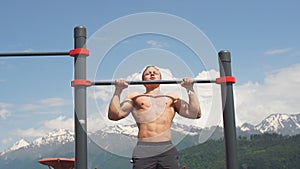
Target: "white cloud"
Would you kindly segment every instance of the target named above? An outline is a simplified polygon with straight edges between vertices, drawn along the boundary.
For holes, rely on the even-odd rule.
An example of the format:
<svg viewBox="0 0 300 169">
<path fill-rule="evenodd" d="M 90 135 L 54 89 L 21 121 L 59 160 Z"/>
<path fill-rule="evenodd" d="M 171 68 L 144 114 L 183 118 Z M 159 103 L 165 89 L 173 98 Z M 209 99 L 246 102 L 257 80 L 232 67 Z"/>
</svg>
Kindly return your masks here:
<svg viewBox="0 0 300 169">
<path fill-rule="evenodd" d="M 291 50 L 290 48 L 284 48 L 280 49 L 272 49 L 265 52 L 263 52 L 267 55 L 272 55 L 279 54 L 287 52 Z"/>
<path fill-rule="evenodd" d="M 22 111 L 35 111 L 39 110 L 44 109 L 47 111 L 49 110 L 49 107 L 59 107 L 71 104 L 72 102 L 68 100 L 61 98 L 46 98 L 41 100 L 36 103 L 25 104 L 21 106 L 20 106 L 19 110 Z"/>
<path fill-rule="evenodd" d="M 72 118 L 67 118 L 64 116 L 60 116 L 56 118 L 51 120 L 45 121 L 43 123 L 44 127 L 51 130 L 58 129 L 68 129 L 72 131 L 74 130 L 74 119 Z"/>
<path fill-rule="evenodd" d="M 94 99 L 97 99 L 95 100 L 99 99 L 103 101 L 109 101 L 107 100 L 111 97 L 112 91 L 114 89 L 110 88 L 113 86 L 107 87 L 106 85 L 105 87 L 101 86 L 96 88 L 95 88 L 94 92 L 93 90 L 88 90 L 88 95 Z"/>
<path fill-rule="evenodd" d="M 249 82 L 235 87 L 235 97 L 236 113 L 240 124 L 243 122 L 248 122 L 253 124 L 257 124 L 266 117 L 271 114 L 278 113 L 283 113 L 294 114 L 300 112 L 300 103 L 299 105 L 300 96 L 298 91 L 300 90 L 300 64 L 298 64 L 293 66 L 278 70 L 266 76 L 263 84 L 253 82 Z"/>
<path fill-rule="evenodd" d="M 109 122 L 108 118 L 107 117 L 107 111 L 104 111 L 104 110 L 108 110 L 107 107 L 107 106 L 102 105 L 103 108 L 100 110 L 103 110 L 103 111 L 95 113 L 91 114 L 88 115 L 87 120 L 88 124 L 87 122 L 87 127 L 89 132 L 94 132 L 106 126 Z"/>
<path fill-rule="evenodd" d="M 0 101 L 0 118 L 2 119 L 6 119 L 8 115 L 9 116 L 11 114 L 11 110 L 10 112 L 9 107 L 13 106 L 12 105 L 7 103 L 1 103 Z"/>
<path fill-rule="evenodd" d="M 40 137 L 45 135 L 46 133 L 45 134 L 44 130 L 37 129 L 33 128 L 30 128 L 25 130 L 19 129 L 17 129 L 11 133 L 14 135 L 16 135 L 22 137 Z"/>
<path fill-rule="evenodd" d="M 22 138 L 34 138 L 43 136 L 50 131 L 51 131 L 55 129 L 68 129 L 72 131 L 74 131 L 74 119 L 72 118 L 67 118 L 63 116 L 62 116 L 57 117 L 57 118 L 45 121 L 40 124 L 42 124 L 41 126 L 37 128 L 33 128 L 23 129 L 18 128 L 12 131 L 11 134 Z M 2 142 L 6 141 L 8 142 L 11 140 L 2 140 Z"/>
<path fill-rule="evenodd" d="M 20 110 L 25 111 L 32 111 L 40 109 L 42 106 L 37 104 L 25 104 L 21 106 Z"/>
<path fill-rule="evenodd" d="M 70 101 L 66 100 L 62 98 L 46 98 L 48 99 L 44 99 L 39 102 L 44 106 L 57 107 L 66 105 L 70 104 Z"/>
</svg>

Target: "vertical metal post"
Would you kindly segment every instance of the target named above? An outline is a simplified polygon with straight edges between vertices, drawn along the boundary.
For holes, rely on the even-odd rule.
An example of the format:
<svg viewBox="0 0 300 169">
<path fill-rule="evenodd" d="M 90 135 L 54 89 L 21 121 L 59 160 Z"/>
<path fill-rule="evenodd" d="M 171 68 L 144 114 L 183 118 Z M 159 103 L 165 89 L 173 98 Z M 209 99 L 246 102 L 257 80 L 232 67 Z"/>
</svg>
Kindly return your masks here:
<svg viewBox="0 0 300 169">
<path fill-rule="evenodd" d="M 234 105 L 233 94 L 232 83 L 228 83 L 224 82 L 226 83 L 221 83 L 221 90 L 222 100 L 223 114 L 224 136 L 225 140 L 226 156 L 226 168 L 229 169 L 238 169 L 237 155 L 236 148 L 237 143 L 236 142 L 236 133 L 235 116 Z M 218 53 L 219 57 L 220 75 L 221 78 L 227 76 L 232 76 L 231 67 L 231 56 L 230 52 L 225 50 L 226 51 L 221 51 Z"/>
<path fill-rule="evenodd" d="M 75 168 L 78 169 L 87 169 L 87 135 L 86 131 L 87 127 L 86 114 L 86 86 L 75 86 L 74 89 L 74 100 L 75 108 L 74 112 L 75 124 Z M 85 80 L 86 78 L 86 56 L 81 54 L 79 54 L 74 56 L 74 79 L 77 80 Z M 86 48 L 86 28 L 83 26 L 78 26 L 74 28 L 74 48 Z"/>
</svg>

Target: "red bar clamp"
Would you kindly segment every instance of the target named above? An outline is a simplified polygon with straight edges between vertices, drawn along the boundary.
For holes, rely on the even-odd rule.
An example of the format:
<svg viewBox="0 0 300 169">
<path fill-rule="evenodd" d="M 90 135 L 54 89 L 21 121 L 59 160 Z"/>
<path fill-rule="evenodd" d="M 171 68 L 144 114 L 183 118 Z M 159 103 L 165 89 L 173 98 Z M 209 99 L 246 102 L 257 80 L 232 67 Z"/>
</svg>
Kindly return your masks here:
<svg viewBox="0 0 300 169">
<path fill-rule="evenodd" d="M 74 80 L 71 82 L 71 86 L 73 87 L 80 86 L 84 86 L 88 87 L 92 86 L 92 82 L 88 80 Z"/>
<path fill-rule="evenodd" d="M 84 48 L 75 48 L 77 49 L 70 50 L 69 53 L 70 56 L 73 56 L 81 54 L 87 56 L 89 56 L 89 50 L 88 50 Z"/>
<path fill-rule="evenodd" d="M 216 82 L 217 84 L 226 83 L 235 83 L 236 81 L 235 77 L 231 76 L 222 76 L 224 77 L 216 78 Z"/>
</svg>

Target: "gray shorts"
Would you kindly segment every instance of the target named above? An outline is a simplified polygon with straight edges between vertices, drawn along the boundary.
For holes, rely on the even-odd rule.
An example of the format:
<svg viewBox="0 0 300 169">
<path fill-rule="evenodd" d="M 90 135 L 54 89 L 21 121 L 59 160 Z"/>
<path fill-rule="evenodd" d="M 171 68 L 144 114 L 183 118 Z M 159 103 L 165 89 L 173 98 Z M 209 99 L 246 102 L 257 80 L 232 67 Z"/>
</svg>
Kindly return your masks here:
<svg viewBox="0 0 300 169">
<path fill-rule="evenodd" d="M 171 141 L 163 142 L 143 142 L 139 141 L 136 146 L 133 152 L 132 161 L 133 165 L 133 169 L 179 169 L 179 154 L 176 148 L 172 143 Z"/>
</svg>

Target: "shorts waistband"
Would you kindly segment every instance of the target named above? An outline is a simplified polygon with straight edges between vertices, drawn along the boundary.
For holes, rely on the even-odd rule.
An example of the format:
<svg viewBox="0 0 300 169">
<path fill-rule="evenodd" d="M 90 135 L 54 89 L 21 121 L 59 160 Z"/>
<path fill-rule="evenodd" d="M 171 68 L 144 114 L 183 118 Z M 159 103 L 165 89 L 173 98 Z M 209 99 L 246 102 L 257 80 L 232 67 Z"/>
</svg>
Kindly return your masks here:
<svg viewBox="0 0 300 169">
<path fill-rule="evenodd" d="M 151 145 L 155 146 L 168 145 L 173 145 L 172 141 L 168 141 L 158 142 L 149 142 L 143 141 L 139 141 L 138 140 L 137 145 Z"/>
</svg>

